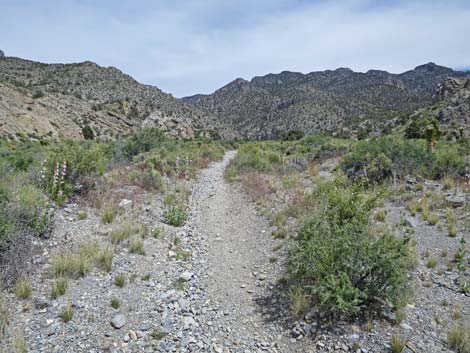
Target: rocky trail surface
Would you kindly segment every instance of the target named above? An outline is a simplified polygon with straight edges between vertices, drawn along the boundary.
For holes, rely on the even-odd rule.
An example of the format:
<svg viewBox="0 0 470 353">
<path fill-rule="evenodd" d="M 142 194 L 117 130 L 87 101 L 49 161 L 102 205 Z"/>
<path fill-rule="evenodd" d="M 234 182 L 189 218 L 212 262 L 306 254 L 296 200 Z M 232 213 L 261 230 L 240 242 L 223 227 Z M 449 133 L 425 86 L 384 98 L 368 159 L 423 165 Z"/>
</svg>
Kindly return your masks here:
<svg viewBox="0 0 470 353">
<path fill-rule="evenodd" d="M 267 222 L 257 214 L 254 206 L 237 186 L 229 184 L 224 180 L 224 169 L 236 153 L 232 150 L 220 161 L 203 170 L 191 185 L 192 195 L 189 201 L 189 218 L 184 227 L 178 228 L 163 224 L 162 217 L 164 207 L 162 197 L 153 195 L 143 200 L 125 202 L 118 218 L 111 225 L 104 225 L 95 210 L 79 204 L 70 204 L 56 211 L 52 233 L 48 239 L 37 242 L 38 252 L 31 260 L 32 268 L 29 277 L 32 284 L 32 296 L 20 301 L 12 290 L 4 294 L 10 313 L 10 326 L 0 352 L 11 352 L 19 335 L 23 337 L 29 352 L 85 352 L 89 353 L 112 352 L 306 352 L 281 324 L 266 319 L 265 310 L 259 299 L 266 296 L 281 274 L 278 263 L 273 262 L 274 249 L 279 241 L 273 238 Z M 114 247 L 115 251 L 112 268 L 108 274 L 95 263 L 85 277 L 69 279 L 66 294 L 52 300 L 50 293 L 55 280 L 53 275 L 55 258 L 69 250 L 76 254 L 84 244 L 93 244 L 101 250 Z M 150 230 L 163 229 L 161 237 L 155 238 L 148 235 L 142 238 L 145 254 L 130 252 L 130 239 L 114 246 L 109 235 L 130 219 L 144 225 Z M 66 322 L 59 316 L 70 306 L 73 312 L 71 320 Z M 124 286 L 115 285 L 118 274 L 124 277 Z M 85 211 L 88 215 L 85 220 L 78 216 Z"/>
<path fill-rule="evenodd" d="M 220 353 L 303 352 L 345 352 L 370 353 L 390 351 L 390 336 L 399 332 L 408 342 L 404 352 L 452 352 L 445 341 L 448 329 L 467 320 L 470 315 L 469 297 L 460 293 L 456 284 L 457 270 L 451 266 L 453 254 L 459 249 L 459 237 L 450 238 L 447 234 L 443 210 L 438 213 L 440 219 L 437 226 L 431 226 L 418 215 L 412 217 L 401 199 L 387 201 L 384 206 L 387 212 L 386 223 L 400 231 L 410 233 L 417 247 L 417 267 L 412 274 L 416 289 L 415 296 L 400 319 L 392 312 L 382 319 L 339 321 L 332 327 L 313 311 L 297 321 L 290 318 L 287 301 L 278 287 L 285 272 L 286 249 L 282 240 L 272 236 L 273 229 L 238 183 L 226 183 L 223 172 L 237 152 L 229 151 L 222 160 L 201 171 L 195 180 L 184 186 L 191 190 L 188 206 L 189 213 L 187 223 L 181 229 L 163 223 L 164 202 L 163 195 L 141 195 L 135 190 L 116 190 L 140 196 L 122 203 L 116 219 L 110 224 L 104 224 L 98 211 L 73 202 L 57 210 L 50 238 L 35 241 L 37 252 L 31 259 L 30 279 L 33 294 L 27 299 L 19 299 L 14 289 L 3 292 L 11 323 L 0 346 L 0 353 L 23 352 L 13 349 L 22 336 L 30 353 L 210 352 Z M 51 297 L 51 288 L 57 280 L 54 275 L 58 255 L 72 256 L 83 251 L 114 249 L 112 268 L 108 273 L 95 259 L 84 275 L 69 278 L 65 294 L 55 298 Z M 126 227 L 130 220 L 139 226 L 130 237 L 117 244 L 112 241 L 112 235 Z M 332 166 L 327 163 L 319 171 L 325 177 L 331 177 Z M 143 242 L 143 249 L 131 252 L 132 242 L 137 238 Z M 64 321 L 64 312 L 68 307 L 74 314 Z M 116 278 L 120 276 L 125 280 L 119 286 Z M 430 258 L 434 258 L 437 265 L 430 267 Z"/>
</svg>

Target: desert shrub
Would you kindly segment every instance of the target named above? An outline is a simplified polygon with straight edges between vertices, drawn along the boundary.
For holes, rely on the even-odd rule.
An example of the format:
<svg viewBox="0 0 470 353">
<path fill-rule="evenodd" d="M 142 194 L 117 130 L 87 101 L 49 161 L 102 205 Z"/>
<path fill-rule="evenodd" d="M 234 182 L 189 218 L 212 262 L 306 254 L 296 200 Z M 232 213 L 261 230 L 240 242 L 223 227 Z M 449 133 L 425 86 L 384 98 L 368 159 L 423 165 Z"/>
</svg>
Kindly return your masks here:
<svg viewBox="0 0 470 353">
<path fill-rule="evenodd" d="M 355 186 L 348 188 L 344 181 L 333 181 L 320 184 L 314 196 L 320 201 L 320 205 L 299 232 L 292 244 L 289 253 L 289 271 L 296 283 L 302 286 L 316 301 L 322 310 L 332 315 L 342 313 L 352 314 L 358 312 L 362 305 L 374 303 L 381 300 L 398 303 L 408 288 L 407 272 L 411 265 L 410 250 L 406 242 L 384 229 L 380 230 L 372 227 L 369 223 L 371 210 L 376 203 L 377 195 L 362 192 Z"/>
<path fill-rule="evenodd" d="M 44 93 L 40 90 L 37 90 L 33 93 L 32 98 L 34 99 L 38 99 L 44 97 Z"/>
<path fill-rule="evenodd" d="M 147 129 L 143 129 L 126 139 L 123 145 L 119 147 L 116 151 L 118 154 L 122 154 L 125 158 L 131 159 L 132 157 L 144 152 L 147 152 L 159 146 L 159 145 L 165 138 L 163 134 L 159 129 L 153 128 L 149 128 Z"/>
<path fill-rule="evenodd" d="M 267 153 L 260 148 L 257 144 L 248 144 L 241 147 L 238 152 L 235 158 L 233 159 L 228 168 L 234 170 L 236 175 L 242 172 L 268 172 L 272 170 L 272 167 L 268 159 Z"/>
<path fill-rule="evenodd" d="M 145 168 L 145 166 L 143 171 L 134 170 L 129 173 L 128 176 L 131 181 L 144 189 L 150 190 L 163 191 L 165 184 L 162 175 L 158 171 L 151 168 Z"/>
<path fill-rule="evenodd" d="M 303 131 L 299 130 L 292 130 L 290 131 L 281 133 L 280 135 L 280 139 L 284 141 L 293 141 L 302 139 L 304 136 L 305 135 Z"/>
<path fill-rule="evenodd" d="M 95 137 L 93 129 L 88 125 L 84 125 L 82 129 L 82 133 L 84 137 L 85 140 L 94 140 L 94 136 Z"/>
<path fill-rule="evenodd" d="M 187 213 L 184 207 L 176 205 L 177 206 L 171 206 L 164 211 L 163 215 L 165 223 L 166 223 L 173 226 L 179 227 L 183 225 L 186 221 L 187 217 Z"/>
<path fill-rule="evenodd" d="M 425 177 L 434 179 L 441 178 L 445 176 L 460 176 L 464 174 L 466 163 L 465 155 L 468 155 L 468 151 L 463 151 L 459 144 L 443 143 L 438 144 L 435 152 L 428 149 L 426 141 L 422 140 L 414 140 L 402 139 L 395 137 L 384 137 L 365 141 L 361 141 L 354 146 L 351 152 L 346 155 L 341 165 L 342 168 L 351 179 L 364 178 L 371 182 L 382 182 L 389 178 L 394 174 L 398 177 L 403 177 L 406 175 L 420 175 Z"/>
<path fill-rule="evenodd" d="M 16 224 L 25 227 L 30 230 L 36 235 L 41 235 L 46 232 L 51 222 L 53 214 L 53 210 L 49 204 L 48 198 L 46 196 L 39 188 L 31 184 L 26 184 L 21 186 L 19 190 L 14 195 L 10 205 L 11 209 L 11 212 L 16 220 Z"/>
</svg>

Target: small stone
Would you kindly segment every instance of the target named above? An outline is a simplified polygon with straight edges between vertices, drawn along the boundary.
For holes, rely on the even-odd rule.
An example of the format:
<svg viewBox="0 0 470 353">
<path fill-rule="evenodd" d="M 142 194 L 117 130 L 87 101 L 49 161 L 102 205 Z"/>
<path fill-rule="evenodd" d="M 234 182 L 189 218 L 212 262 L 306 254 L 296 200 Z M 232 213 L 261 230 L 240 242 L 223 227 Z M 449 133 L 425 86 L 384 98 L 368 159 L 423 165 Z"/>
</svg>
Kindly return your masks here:
<svg viewBox="0 0 470 353">
<path fill-rule="evenodd" d="M 194 276 L 194 273 L 187 271 L 183 272 L 180 276 L 180 278 L 187 282 L 188 281 Z"/>
<path fill-rule="evenodd" d="M 125 208 L 123 209 L 127 208 L 132 205 L 132 201 L 128 199 L 124 199 L 117 205 L 121 208 Z"/>
<path fill-rule="evenodd" d="M 145 332 L 150 330 L 152 326 L 148 323 L 144 323 L 139 326 L 139 331 Z"/>
<path fill-rule="evenodd" d="M 129 334 L 128 332 L 130 338 L 135 341 L 138 339 L 136 332 L 132 330 L 129 330 Z"/>
<path fill-rule="evenodd" d="M 127 319 L 126 318 L 123 314 L 118 314 L 114 316 L 111 321 L 111 326 L 116 329 L 120 329 L 121 328 L 127 323 Z"/>
</svg>

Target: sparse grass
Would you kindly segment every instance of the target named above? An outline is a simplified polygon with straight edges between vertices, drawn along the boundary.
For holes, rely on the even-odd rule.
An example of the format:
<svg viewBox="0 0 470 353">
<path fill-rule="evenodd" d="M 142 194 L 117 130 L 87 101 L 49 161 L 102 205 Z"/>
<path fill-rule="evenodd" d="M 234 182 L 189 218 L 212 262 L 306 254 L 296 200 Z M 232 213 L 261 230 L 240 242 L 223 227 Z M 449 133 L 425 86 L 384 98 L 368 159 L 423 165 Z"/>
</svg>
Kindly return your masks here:
<svg viewBox="0 0 470 353">
<path fill-rule="evenodd" d="M 186 281 L 182 278 L 178 278 L 174 281 L 173 286 L 174 288 L 180 291 L 182 291 L 184 290 L 186 285 Z"/>
<path fill-rule="evenodd" d="M 59 278 L 52 284 L 50 296 L 53 300 L 65 294 L 68 287 L 68 282 L 66 278 Z"/>
<path fill-rule="evenodd" d="M 415 216 L 418 210 L 418 203 L 416 199 L 413 199 L 408 202 L 407 207 L 410 212 L 412 216 Z"/>
<path fill-rule="evenodd" d="M 288 237 L 288 232 L 286 228 L 284 227 L 279 227 L 274 231 L 273 231 L 272 235 L 277 239 L 284 239 Z"/>
<path fill-rule="evenodd" d="M 142 239 L 144 239 L 150 234 L 150 230 L 148 226 L 145 224 L 140 224 L 138 227 L 138 233 Z"/>
<path fill-rule="evenodd" d="M 186 261 L 190 259 L 192 255 L 190 251 L 181 249 L 179 249 L 176 253 L 176 259 L 178 260 L 182 260 Z"/>
<path fill-rule="evenodd" d="M 124 240 L 128 238 L 133 234 L 137 232 L 134 226 L 130 221 L 126 220 L 119 227 L 119 228 L 113 230 L 110 235 L 111 236 L 111 240 L 113 244 L 118 244 L 122 242 Z"/>
<path fill-rule="evenodd" d="M 114 249 L 110 248 L 106 248 L 101 251 L 98 258 L 98 265 L 101 269 L 102 270 L 109 273 L 112 269 L 112 265 L 114 256 Z"/>
<path fill-rule="evenodd" d="M 75 251 L 66 251 L 58 255 L 53 259 L 52 266 L 52 270 L 55 277 L 64 277 L 79 278 L 85 276 L 91 269 L 92 264 L 98 256 L 99 250 L 99 245 L 95 242 L 87 242 L 80 245 L 79 249 Z"/>
<path fill-rule="evenodd" d="M 453 308 L 450 314 L 451 318 L 455 321 L 460 320 L 462 317 L 462 308 L 458 306 L 457 306 Z"/>
<path fill-rule="evenodd" d="M 277 244 L 273 247 L 273 251 L 277 251 L 281 249 L 282 249 L 283 245 L 283 243 L 281 242 Z"/>
<path fill-rule="evenodd" d="M 440 254 L 442 258 L 443 257 L 444 258 L 448 256 L 448 251 L 447 249 L 443 249 Z"/>
<path fill-rule="evenodd" d="M 406 310 L 405 312 L 404 308 L 396 308 L 395 313 L 395 322 L 394 322 L 396 325 L 400 325 L 406 318 Z"/>
<path fill-rule="evenodd" d="M 67 323 L 72 320 L 74 312 L 72 305 L 68 305 L 62 308 L 58 315 L 61 320 L 65 323 Z"/>
<path fill-rule="evenodd" d="M 15 292 L 18 298 L 23 299 L 27 299 L 31 297 L 32 293 L 32 287 L 31 280 L 27 277 L 23 277 L 18 281 L 16 285 Z"/>
<path fill-rule="evenodd" d="M 437 265 L 437 259 L 431 256 L 431 257 L 428 258 L 426 266 L 431 269 L 434 269 Z"/>
<path fill-rule="evenodd" d="M 438 215 L 435 213 L 431 213 L 429 214 L 427 219 L 429 224 L 434 226 L 435 225 L 438 223 L 439 219 Z"/>
<path fill-rule="evenodd" d="M 116 216 L 117 212 L 117 208 L 116 205 L 112 204 L 108 204 L 104 206 L 101 219 L 104 224 L 111 224 L 114 220 Z"/>
<path fill-rule="evenodd" d="M 167 334 L 162 331 L 155 329 L 151 332 L 151 334 L 150 335 L 152 339 L 158 341 L 163 339 L 163 337 L 164 339 L 166 335 Z"/>
<path fill-rule="evenodd" d="M 441 302 L 441 306 L 446 307 L 449 305 L 449 302 L 445 299 L 444 298 Z"/>
<path fill-rule="evenodd" d="M 149 274 L 145 274 L 147 275 L 143 275 L 142 278 L 143 281 L 149 281 L 151 277 L 151 275 Z"/>
<path fill-rule="evenodd" d="M 114 279 L 114 284 L 119 287 L 122 288 L 124 287 L 126 283 L 126 279 L 124 274 L 120 273 L 121 274 L 116 275 Z"/>
<path fill-rule="evenodd" d="M 0 340 L 4 334 L 9 323 L 9 314 L 5 302 L 3 298 L 0 293 Z"/>
<path fill-rule="evenodd" d="M 381 208 L 382 209 L 377 210 L 375 217 L 377 221 L 382 222 L 384 222 L 386 217 L 386 213 L 385 209 Z"/>
<path fill-rule="evenodd" d="M 470 326 L 458 325 L 460 326 L 455 326 L 450 329 L 447 334 L 447 342 L 452 349 L 459 353 L 470 353 Z"/>
<path fill-rule="evenodd" d="M 449 208 L 446 209 L 446 214 L 448 230 L 448 236 L 451 237 L 456 237 L 458 232 L 457 225 L 457 219 L 455 215 L 451 209 Z"/>
<path fill-rule="evenodd" d="M 405 338 L 401 335 L 397 334 L 393 334 L 395 335 L 392 335 L 390 343 L 392 353 L 402 353 L 405 348 L 407 343 Z"/>
<path fill-rule="evenodd" d="M 82 211 L 81 210 L 78 214 L 78 220 L 83 220 L 87 219 L 88 216 L 86 212 Z"/>
<path fill-rule="evenodd" d="M 443 188 L 444 190 L 448 190 L 453 188 L 455 187 L 455 183 L 454 179 L 453 179 L 449 177 L 445 177 L 443 181 L 442 182 Z"/>
<path fill-rule="evenodd" d="M 117 309 L 116 310 L 120 308 L 121 304 L 119 300 L 120 299 L 114 298 L 113 297 L 110 303 L 110 305 L 113 309 Z"/>
<path fill-rule="evenodd" d="M 23 332 L 17 330 L 14 332 L 12 344 L 13 348 L 13 353 L 27 353 L 28 351 L 26 342 L 24 336 Z"/>
<path fill-rule="evenodd" d="M 129 251 L 132 253 L 143 255 L 145 255 L 144 246 L 143 241 L 137 238 L 134 238 L 130 241 L 129 246 Z"/>
<path fill-rule="evenodd" d="M 275 263 L 279 260 L 278 259 L 276 256 L 272 256 L 269 258 L 269 262 L 271 263 Z"/>
<path fill-rule="evenodd" d="M 159 239 L 162 235 L 163 233 L 163 229 L 160 227 L 156 227 L 158 228 L 154 228 L 151 234 L 152 234 L 152 235 L 155 239 Z"/>
<path fill-rule="evenodd" d="M 291 306 L 291 311 L 294 316 L 298 318 L 306 314 L 310 307 L 310 300 L 308 296 L 301 287 L 296 287 L 289 292 L 289 298 L 291 303 L 290 308 Z"/>
</svg>

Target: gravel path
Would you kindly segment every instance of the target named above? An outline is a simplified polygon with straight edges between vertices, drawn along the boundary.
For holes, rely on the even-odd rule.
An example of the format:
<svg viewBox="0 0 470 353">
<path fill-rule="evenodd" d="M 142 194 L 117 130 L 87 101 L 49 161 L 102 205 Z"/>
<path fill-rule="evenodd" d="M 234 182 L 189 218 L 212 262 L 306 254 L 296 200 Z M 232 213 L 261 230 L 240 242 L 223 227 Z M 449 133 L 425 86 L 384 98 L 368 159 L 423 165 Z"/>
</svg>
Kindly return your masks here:
<svg viewBox="0 0 470 353">
<path fill-rule="evenodd" d="M 203 333 L 215 340 L 211 350 L 218 352 L 255 352 L 259 351 L 282 352 L 309 351 L 297 346 L 297 342 L 282 334 L 286 332 L 274 322 L 266 322 L 263 310 L 258 303 L 258 299 L 268 294 L 280 274 L 274 261 L 273 249 L 279 241 L 271 236 L 270 228 L 266 220 L 258 215 L 254 206 L 237 186 L 229 184 L 225 181 L 223 175 L 226 166 L 236 153 L 232 151 L 227 153 L 223 161 L 214 165 L 203 172 L 199 179 L 194 193 L 193 210 L 194 217 L 188 226 L 195 228 L 197 236 L 196 241 L 203 247 L 201 262 L 207 262 L 199 285 L 205 289 L 205 301 L 212 310 L 208 310 L 201 319 Z"/>
</svg>

